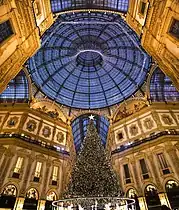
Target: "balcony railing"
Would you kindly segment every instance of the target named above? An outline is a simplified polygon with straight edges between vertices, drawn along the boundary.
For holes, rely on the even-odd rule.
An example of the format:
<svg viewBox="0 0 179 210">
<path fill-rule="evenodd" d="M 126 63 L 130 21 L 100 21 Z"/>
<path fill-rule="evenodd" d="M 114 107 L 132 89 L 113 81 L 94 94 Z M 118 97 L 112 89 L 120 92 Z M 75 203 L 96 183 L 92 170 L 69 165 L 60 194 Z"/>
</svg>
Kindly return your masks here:
<svg viewBox="0 0 179 210">
<path fill-rule="evenodd" d="M 32 139 L 29 137 L 23 135 L 17 134 L 0 134 L 0 138 L 16 138 L 26 142 L 34 144 L 47 149 L 50 150 L 52 150 L 58 152 L 62 154 L 68 155 L 68 156 L 70 155 L 68 151 L 66 151 L 61 148 L 57 146 L 48 145 L 46 142 L 41 142 L 40 140 L 36 140 Z"/>
<path fill-rule="evenodd" d="M 152 136 L 145 138 L 141 140 L 135 141 L 127 145 L 122 145 L 118 148 L 112 151 L 111 153 L 112 155 L 122 152 L 131 148 L 133 148 L 142 144 L 156 139 L 163 136 L 174 135 L 179 135 L 179 131 L 171 130 L 172 131 L 168 130 L 170 131 L 163 131 L 156 134 L 153 134 Z"/>
</svg>

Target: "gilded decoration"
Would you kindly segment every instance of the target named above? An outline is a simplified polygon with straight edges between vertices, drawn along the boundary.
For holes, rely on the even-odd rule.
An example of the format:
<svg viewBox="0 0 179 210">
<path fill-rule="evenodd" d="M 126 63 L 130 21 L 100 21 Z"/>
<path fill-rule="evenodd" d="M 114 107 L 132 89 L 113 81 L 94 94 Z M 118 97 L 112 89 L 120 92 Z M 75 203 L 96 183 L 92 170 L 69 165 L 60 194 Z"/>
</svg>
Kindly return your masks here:
<svg viewBox="0 0 179 210">
<path fill-rule="evenodd" d="M 147 106 L 146 101 L 128 101 L 128 103 L 126 104 L 121 105 L 119 108 L 119 110 L 116 115 L 115 120 L 116 121 L 118 121 L 131 115 L 135 113 L 140 111 L 143 108 Z"/>
<path fill-rule="evenodd" d="M 173 124 L 173 120 L 172 119 L 169 115 L 165 114 L 164 113 L 161 117 L 163 122 L 168 125 L 172 125 Z"/>
<path fill-rule="evenodd" d="M 137 193 L 135 189 L 132 188 L 128 190 L 127 196 L 130 198 L 135 198 L 137 195 Z"/>
<path fill-rule="evenodd" d="M 44 126 L 44 127 L 42 131 L 42 135 L 45 137 L 49 137 L 51 134 L 51 128 L 47 126 Z"/>
<path fill-rule="evenodd" d="M 60 116 L 58 111 L 56 110 L 58 109 L 50 110 L 44 105 L 45 106 L 35 108 L 37 111 L 47 114 L 48 116 L 54 119 L 56 119 L 60 121 L 62 121 L 61 117 Z"/>
<path fill-rule="evenodd" d="M 57 198 L 56 193 L 53 191 L 49 191 L 51 192 L 48 192 L 47 196 L 47 200 L 52 201 L 56 200 Z"/>
<path fill-rule="evenodd" d="M 36 128 L 37 127 L 37 123 L 33 120 L 29 120 L 27 123 L 26 128 L 29 132 L 33 132 Z"/>
<path fill-rule="evenodd" d="M 12 117 L 9 119 L 7 123 L 7 127 L 11 128 L 16 126 L 16 125 L 18 122 L 19 118 L 15 116 L 13 117 Z"/>
<path fill-rule="evenodd" d="M 138 130 L 137 126 L 133 124 L 133 126 L 132 124 L 129 131 L 131 135 L 132 136 L 136 136 L 138 134 Z"/>
<path fill-rule="evenodd" d="M 146 129 L 152 129 L 154 126 L 154 124 L 152 120 L 150 119 L 152 118 L 146 118 L 144 121 L 144 125 Z"/>
<path fill-rule="evenodd" d="M 63 143 L 64 139 L 64 134 L 62 132 L 58 132 L 57 135 L 57 140 L 59 143 Z"/>
</svg>

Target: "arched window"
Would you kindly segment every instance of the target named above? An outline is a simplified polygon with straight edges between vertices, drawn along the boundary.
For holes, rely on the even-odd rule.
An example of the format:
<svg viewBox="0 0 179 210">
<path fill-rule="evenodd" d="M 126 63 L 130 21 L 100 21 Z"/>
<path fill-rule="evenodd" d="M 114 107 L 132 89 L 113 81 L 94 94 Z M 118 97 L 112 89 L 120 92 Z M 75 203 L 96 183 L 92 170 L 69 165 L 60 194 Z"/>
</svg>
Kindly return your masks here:
<svg viewBox="0 0 179 210">
<path fill-rule="evenodd" d="M 153 73 L 152 78 L 151 76 L 150 89 L 150 97 L 151 101 L 162 101 L 166 102 L 173 101 L 178 101 L 179 99 L 179 93 L 168 76 L 166 76 L 158 67 Z"/>
<path fill-rule="evenodd" d="M 14 102 L 27 102 L 28 100 L 28 95 L 29 97 L 28 90 L 28 82 L 25 74 L 24 71 L 21 71 L 15 78 L 11 80 L 7 86 L 7 87 L 1 95 L 0 93 L 0 101 L 3 102 L 9 102 L 13 103 Z"/>
<path fill-rule="evenodd" d="M 89 123 L 89 116 L 92 114 L 84 114 L 86 115 L 82 115 L 74 120 L 72 123 L 72 128 L 74 139 L 74 140 L 76 151 L 79 151 L 81 144 L 86 134 L 87 130 L 87 126 Z M 106 143 L 107 136 L 109 124 L 108 120 L 105 117 L 97 115 L 94 115 L 94 123 L 101 138 L 103 145 L 107 144 Z"/>
<path fill-rule="evenodd" d="M 158 209 L 156 208 L 160 208 L 161 205 L 160 200 L 158 194 L 158 192 L 155 186 L 153 185 L 148 185 L 145 189 L 145 196 L 147 205 L 149 210 L 154 208 Z"/>
<path fill-rule="evenodd" d="M 15 196 L 16 198 L 17 194 L 17 190 L 16 186 L 9 184 L 11 185 L 7 185 L 4 189 L 2 193 L 3 195 L 8 196 Z"/>
<path fill-rule="evenodd" d="M 35 188 L 31 188 L 27 191 L 26 196 L 26 198 L 38 200 L 38 193 L 36 189 Z"/>
<path fill-rule="evenodd" d="M 57 200 L 57 196 L 55 192 L 53 191 L 49 191 L 47 194 L 47 198 L 45 198 L 49 201 L 53 201 Z"/>
<path fill-rule="evenodd" d="M 132 188 L 130 189 L 129 189 L 127 193 L 127 197 L 132 198 L 134 198 L 137 194 L 136 190 Z"/>
<path fill-rule="evenodd" d="M 178 207 L 179 205 L 179 183 L 173 180 L 169 180 L 166 184 L 166 190 L 168 198 L 169 201 L 172 209 L 174 209 Z"/>
</svg>

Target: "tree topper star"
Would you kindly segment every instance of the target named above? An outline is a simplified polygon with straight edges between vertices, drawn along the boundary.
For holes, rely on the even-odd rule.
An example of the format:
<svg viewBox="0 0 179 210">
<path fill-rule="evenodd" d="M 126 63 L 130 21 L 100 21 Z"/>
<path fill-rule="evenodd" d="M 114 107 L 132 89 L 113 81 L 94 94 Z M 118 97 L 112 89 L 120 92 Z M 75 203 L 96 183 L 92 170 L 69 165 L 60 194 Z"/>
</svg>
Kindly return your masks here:
<svg viewBox="0 0 179 210">
<path fill-rule="evenodd" d="M 94 120 L 94 118 L 95 116 L 91 114 L 89 117 L 90 120 Z"/>
</svg>

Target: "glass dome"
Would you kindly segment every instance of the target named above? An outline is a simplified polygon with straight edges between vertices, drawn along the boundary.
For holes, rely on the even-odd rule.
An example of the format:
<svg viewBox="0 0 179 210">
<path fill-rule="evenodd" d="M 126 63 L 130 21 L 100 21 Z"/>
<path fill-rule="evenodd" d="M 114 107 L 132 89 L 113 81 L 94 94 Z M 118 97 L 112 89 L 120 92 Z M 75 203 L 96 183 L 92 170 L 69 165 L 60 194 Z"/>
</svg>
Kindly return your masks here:
<svg viewBox="0 0 179 210">
<path fill-rule="evenodd" d="M 29 61 L 29 71 L 32 78 L 41 91 L 53 100 L 60 103 L 74 108 L 93 109 L 107 107 L 123 101 L 136 92 L 143 83 L 148 72 L 150 62 L 150 58 L 140 46 L 139 40 L 137 36 L 123 20 L 118 14 L 85 12 L 80 13 L 71 13 L 61 15 L 44 35 L 42 41 L 42 46 L 38 52 Z"/>
</svg>

